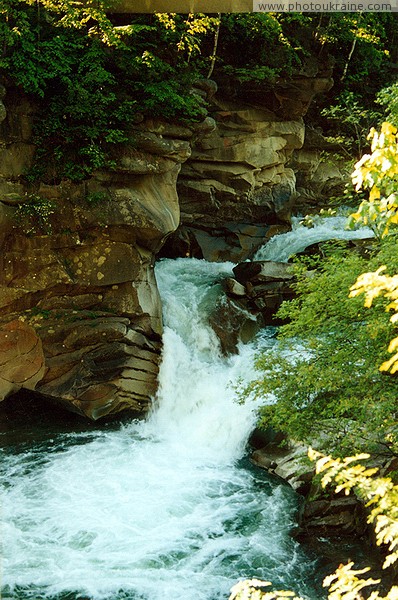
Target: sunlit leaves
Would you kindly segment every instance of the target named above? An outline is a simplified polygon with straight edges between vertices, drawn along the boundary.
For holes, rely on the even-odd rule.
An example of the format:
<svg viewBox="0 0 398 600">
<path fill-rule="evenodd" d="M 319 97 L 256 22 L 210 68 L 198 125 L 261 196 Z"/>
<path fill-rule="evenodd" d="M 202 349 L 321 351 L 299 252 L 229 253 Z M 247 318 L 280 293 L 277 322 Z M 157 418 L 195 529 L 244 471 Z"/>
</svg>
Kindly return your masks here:
<svg viewBox="0 0 398 600">
<path fill-rule="evenodd" d="M 390 226 L 398 223 L 398 132 L 396 127 L 386 121 L 379 132 L 372 128 L 368 137 L 371 142 L 371 154 L 365 154 L 356 164 L 351 177 L 356 191 L 369 190 L 369 199 L 362 202 L 357 212 L 351 215 L 351 222 L 361 222 L 372 227 L 379 235 L 384 236 L 388 233 Z"/>
<path fill-rule="evenodd" d="M 371 569 L 367 568 L 357 570 L 351 569 L 355 563 L 351 562 L 346 565 L 340 565 L 334 573 L 325 578 L 323 586 L 329 588 L 328 600 L 356 600 L 362 598 L 361 590 L 372 585 L 380 583 L 380 579 L 376 580 L 371 578 L 364 580 L 357 577 L 358 575 L 362 575 Z"/>
<path fill-rule="evenodd" d="M 370 191 L 368 200 L 361 203 L 358 211 L 351 216 L 352 221 L 361 221 L 372 226 L 383 237 L 389 233 L 390 227 L 398 224 L 398 129 L 390 123 L 386 122 L 382 126 L 381 131 L 371 130 L 368 138 L 372 141 L 371 148 L 372 154 L 366 154 L 356 165 L 352 177 L 357 191 L 364 189 Z M 390 320 L 394 325 L 398 320 L 398 275 L 391 276 L 383 274 L 387 266 L 381 266 L 376 271 L 362 274 L 351 288 L 350 297 L 354 297 L 360 294 L 365 294 L 365 306 L 369 308 L 377 297 L 382 296 L 390 300 L 385 310 L 394 312 Z M 398 336 L 390 342 L 388 350 L 394 355 L 388 360 L 383 362 L 380 367 L 380 371 L 389 371 L 392 375 L 398 371 Z"/>
<path fill-rule="evenodd" d="M 368 468 L 361 464 L 354 464 L 361 460 L 366 460 L 370 456 L 365 454 L 341 459 L 335 459 L 330 456 L 325 456 L 310 448 L 309 453 L 309 459 L 316 461 L 316 472 L 322 475 L 321 483 L 324 487 L 332 483 L 336 486 L 336 492 L 344 490 L 347 495 L 352 491 L 362 499 L 370 509 L 368 522 L 374 525 L 377 545 L 386 545 L 389 551 L 382 568 L 387 568 L 398 560 L 398 485 L 394 484 L 389 477 L 373 477 L 378 470 L 374 468 Z"/>
<path fill-rule="evenodd" d="M 364 306 L 371 307 L 375 298 L 379 296 L 383 296 L 390 300 L 386 308 L 387 311 L 395 311 L 390 320 L 393 324 L 398 321 L 398 275 L 390 276 L 382 274 L 387 266 L 381 266 L 377 271 L 364 273 L 358 277 L 357 281 L 351 288 L 350 297 L 354 297 L 360 294 L 365 294 L 365 299 Z M 390 371 L 392 374 L 398 371 L 398 336 L 389 343 L 388 351 L 395 354 L 388 360 L 383 362 L 380 367 L 380 371 Z"/>
<path fill-rule="evenodd" d="M 21 3 L 30 6 L 34 7 L 40 18 L 40 10 L 47 12 L 51 19 L 54 26 L 73 29 L 85 29 L 88 35 L 98 38 L 104 43 L 110 46 L 118 46 L 122 44 L 122 40 L 118 31 L 113 25 L 109 19 L 106 12 L 112 3 L 105 0 L 98 0 L 95 2 L 80 2 L 73 0 L 22 0 Z"/>
<path fill-rule="evenodd" d="M 264 588 L 271 586 L 270 582 L 254 579 L 241 581 L 231 589 L 231 594 L 228 600 L 276 600 L 280 599 L 299 600 L 304 600 L 297 596 L 294 592 L 281 590 L 277 591 L 274 590 L 270 591 L 264 591 Z"/>
</svg>

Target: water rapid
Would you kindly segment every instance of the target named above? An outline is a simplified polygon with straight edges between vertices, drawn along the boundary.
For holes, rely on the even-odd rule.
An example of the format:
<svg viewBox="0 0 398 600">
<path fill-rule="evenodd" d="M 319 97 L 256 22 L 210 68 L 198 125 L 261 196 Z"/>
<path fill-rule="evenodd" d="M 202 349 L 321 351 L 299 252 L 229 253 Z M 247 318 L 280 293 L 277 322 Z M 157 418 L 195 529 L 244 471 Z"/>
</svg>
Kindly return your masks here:
<svg viewBox="0 0 398 600">
<path fill-rule="evenodd" d="M 263 577 L 282 587 L 293 587 L 308 598 L 316 597 L 311 584 L 313 565 L 290 535 L 297 511 L 297 497 L 288 487 L 253 469 L 243 457 L 248 436 L 255 423 L 255 405 L 236 403 L 234 385 L 239 380 L 248 381 L 254 375 L 252 366 L 255 349 L 273 342 L 268 336 L 260 336 L 255 343 L 243 346 L 238 355 L 227 358 L 221 356 L 217 339 L 207 324 L 206 315 L 222 289 L 216 282 L 231 271 L 232 264 L 212 264 L 192 259 L 162 260 L 156 270 L 165 310 L 164 350 L 160 376 L 160 388 L 153 413 L 148 420 L 121 425 L 118 429 L 57 434 L 35 443 L 6 445 L 2 452 L 2 489 L 3 599 L 178 600 L 227 600 L 230 587 L 241 577 Z"/>
<path fill-rule="evenodd" d="M 292 218 L 292 230 L 283 234 L 273 237 L 263 246 L 258 250 L 254 257 L 254 260 L 270 260 L 283 262 L 287 262 L 291 256 L 303 251 L 309 246 L 313 244 L 333 239 L 336 240 L 350 240 L 371 238 L 374 237 L 374 233 L 370 228 L 359 226 L 355 229 L 346 229 L 347 217 L 342 215 L 330 217 L 321 217 L 316 215 L 311 226 L 305 226 L 305 222 L 299 217 Z"/>
<path fill-rule="evenodd" d="M 2 600 L 227 600 L 230 588 L 239 578 L 256 577 L 271 580 L 276 587 L 291 589 L 312 600 L 321 598 L 312 562 L 289 533 L 295 523 L 298 501 L 292 489 L 252 467 L 244 457 L 247 440 L 256 420 L 256 404 L 238 404 L 234 387 L 239 380 L 248 381 L 254 377 L 253 358 L 259 347 L 264 349 L 274 342 L 264 331 L 253 343 L 241 346 L 239 354 L 226 358 L 220 352 L 218 341 L 206 320 L 221 291 L 219 279 L 231 273 L 232 263 L 212 264 L 193 259 L 162 260 L 157 267 L 157 277 L 164 305 L 164 345 L 159 392 L 148 420 L 91 431 L 53 433 L 23 442 L 4 444 L 1 459 L 2 513 Z M 299 228 L 270 242 L 257 257 L 284 260 L 312 236 L 315 229 Z M 321 225 L 328 230 L 328 237 L 336 237 L 336 221 L 329 220 Z"/>
</svg>

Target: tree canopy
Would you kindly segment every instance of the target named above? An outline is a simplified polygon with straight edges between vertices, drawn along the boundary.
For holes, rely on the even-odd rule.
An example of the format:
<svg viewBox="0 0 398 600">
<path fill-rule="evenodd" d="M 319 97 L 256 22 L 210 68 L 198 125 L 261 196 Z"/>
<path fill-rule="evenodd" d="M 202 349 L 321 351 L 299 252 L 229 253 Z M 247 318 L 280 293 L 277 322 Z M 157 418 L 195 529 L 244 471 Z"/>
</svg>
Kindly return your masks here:
<svg viewBox="0 0 398 600">
<path fill-rule="evenodd" d="M 244 393 L 275 394 L 276 402 L 264 406 L 261 412 L 261 425 L 284 431 L 291 437 L 310 443 L 323 444 L 325 449 L 345 454 L 365 450 L 380 454 L 398 454 L 397 403 L 397 379 L 393 376 L 398 370 L 398 338 L 393 336 L 398 317 L 398 259 L 396 251 L 398 212 L 398 146 L 397 129 L 389 123 L 383 123 L 380 133 L 373 129 L 369 135 L 372 141 L 371 154 L 365 154 L 355 166 L 352 176 L 357 192 L 364 191 L 368 196 L 351 216 L 351 222 L 360 220 L 373 226 L 378 236 L 366 253 L 347 248 L 338 243 L 326 244 L 324 250 L 326 257 L 314 265 L 312 258 L 304 257 L 296 263 L 296 298 L 283 304 L 278 315 L 288 321 L 281 329 L 279 342 L 272 354 L 258 356 L 259 377 Z M 388 358 L 386 340 L 392 338 L 388 350 L 393 356 Z M 365 294 L 365 304 L 360 295 Z"/>
<path fill-rule="evenodd" d="M 78 3 L 67 0 L 0 0 L 1 69 L 6 87 L 15 86 L 30 96 L 36 104 L 35 142 L 38 148 L 35 166 L 28 175 L 30 180 L 45 179 L 50 182 L 66 178 L 77 180 L 87 178 L 95 168 L 112 167 L 109 148 L 122 143 L 134 144 L 130 131 L 132 126 L 145 116 L 188 122 L 203 120 L 205 112 L 201 99 L 192 92 L 192 83 L 210 75 L 236 96 L 248 100 L 255 89 L 268 90 L 278 82 L 308 68 L 308 61 L 334 61 L 336 83 L 333 98 L 347 92 L 352 93 L 362 110 L 373 110 L 376 93 L 394 83 L 390 66 L 396 47 L 398 24 L 394 14 L 288 14 L 268 13 L 209 15 L 148 14 L 116 15 L 105 0 L 94 3 Z M 337 103 L 330 98 L 319 99 L 319 109 Z M 336 127 L 333 117 L 321 117 L 327 128 Z"/>
</svg>

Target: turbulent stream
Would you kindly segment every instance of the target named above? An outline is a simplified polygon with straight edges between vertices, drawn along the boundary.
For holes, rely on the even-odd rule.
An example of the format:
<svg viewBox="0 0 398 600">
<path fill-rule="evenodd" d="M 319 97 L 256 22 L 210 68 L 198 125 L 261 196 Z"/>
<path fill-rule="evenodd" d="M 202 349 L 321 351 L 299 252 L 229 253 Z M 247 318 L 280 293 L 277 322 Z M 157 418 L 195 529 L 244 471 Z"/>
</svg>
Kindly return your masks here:
<svg viewBox="0 0 398 600">
<path fill-rule="evenodd" d="M 245 447 L 256 418 L 256 405 L 236 403 L 236 381 L 254 378 L 252 363 L 255 352 L 274 343 L 265 330 L 251 343 L 240 347 L 240 354 L 227 358 L 221 355 L 216 337 L 207 324 L 207 316 L 221 291 L 218 280 L 231 273 L 232 263 L 212 264 L 193 259 L 161 260 L 157 267 L 157 277 L 164 305 L 164 347 L 159 390 L 152 413 L 147 420 L 83 431 L 50 431 L 24 441 L 3 432 L 2 471 L 2 599 L 114 600 L 226 600 L 232 585 L 240 578 L 257 577 L 272 581 L 275 587 L 292 589 L 309 599 L 321 598 L 316 563 L 290 535 L 297 514 L 298 498 L 289 487 L 253 468 L 245 457 Z"/>
</svg>

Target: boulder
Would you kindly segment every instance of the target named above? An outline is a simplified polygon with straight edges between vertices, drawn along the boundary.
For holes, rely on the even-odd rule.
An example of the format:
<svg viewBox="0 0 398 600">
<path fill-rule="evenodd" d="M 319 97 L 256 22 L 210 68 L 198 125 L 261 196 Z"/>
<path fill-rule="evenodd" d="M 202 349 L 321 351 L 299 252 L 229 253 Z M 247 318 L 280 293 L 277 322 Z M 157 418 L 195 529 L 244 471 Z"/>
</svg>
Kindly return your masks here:
<svg viewBox="0 0 398 600">
<path fill-rule="evenodd" d="M 203 226 L 197 226 L 193 223 L 187 224 L 179 228 L 177 233 L 170 237 L 160 255 L 165 257 L 188 256 L 200 258 L 213 262 L 231 261 L 236 262 L 249 258 L 253 252 L 253 248 L 261 246 L 267 237 L 271 227 L 259 223 L 233 222 L 226 222 L 217 227 L 212 227 L 210 223 L 205 225 L 203 221 Z M 181 240 L 185 240 L 184 254 L 179 254 Z"/>
<path fill-rule="evenodd" d="M 226 354 L 237 352 L 239 342 L 247 342 L 251 340 L 262 326 L 277 324 L 276 312 L 284 300 L 292 298 L 294 294 L 291 286 L 294 278 L 290 271 L 291 266 L 286 263 L 279 263 L 271 261 L 242 262 L 233 268 L 235 278 L 227 277 L 220 282 L 226 295 L 220 297 L 209 318 L 211 326 L 219 338 L 222 351 Z"/>
<path fill-rule="evenodd" d="M 259 329 L 259 324 L 255 316 L 252 315 L 235 301 L 223 295 L 217 303 L 209 317 L 210 324 L 219 339 L 222 352 L 227 355 L 232 354 L 237 352 L 239 342 L 246 343 L 251 340 Z"/>
<path fill-rule="evenodd" d="M 241 262 L 233 268 L 235 279 L 226 279 L 223 283 L 223 287 L 228 297 L 234 300 L 235 304 L 239 305 L 240 309 L 252 315 L 258 326 L 279 324 L 276 314 L 282 302 L 294 297 L 294 291 L 292 287 L 294 276 L 291 272 L 291 265 L 272 261 Z"/>
<path fill-rule="evenodd" d="M 250 282 L 253 287 L 258 283 L 263 283 L 279 281 L 285 281 L 290 282 L 294 279 L 294 275 L 291 272 L 291 265 L 286 263 L 270 261 L 254 261 L 252 262 L 245 262 L 237 265 L 232 269 L 238 282 L 245 284 Z"/>
<path fill-rule="evenodd" d="M 247 291 L 245 287 L 235 279 L 227 277 L 222 282 L 222 286 L 224 290 L 228 295 L 233 296 L 240 298 L 246 296 Z"/>
</svg>

